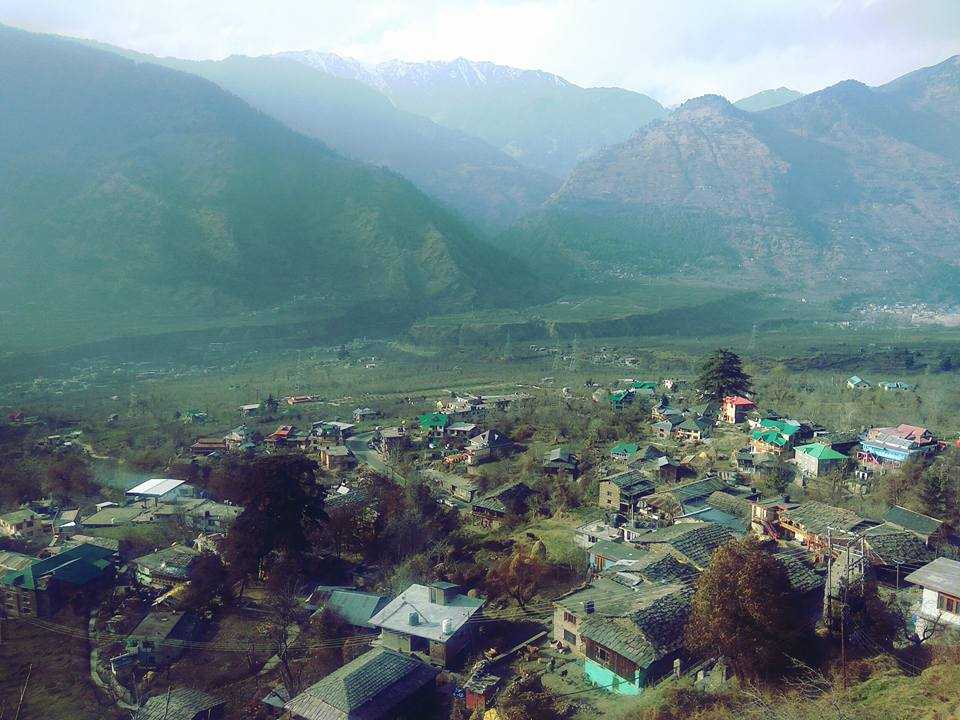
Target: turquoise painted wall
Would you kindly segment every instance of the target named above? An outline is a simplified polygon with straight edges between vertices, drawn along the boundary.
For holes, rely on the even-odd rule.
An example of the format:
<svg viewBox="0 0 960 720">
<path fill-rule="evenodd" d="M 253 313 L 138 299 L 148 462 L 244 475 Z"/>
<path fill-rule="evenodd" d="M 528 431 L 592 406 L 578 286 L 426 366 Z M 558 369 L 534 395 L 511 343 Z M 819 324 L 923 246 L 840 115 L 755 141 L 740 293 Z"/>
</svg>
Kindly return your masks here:
<svg viewBox="0 0 960 720">
<path fill-rule="evenodd" d="M 639 695 L 642 690 L 639 677 L 633 681 L 622 678 L 610 670 L 589 659 L 584 659 L 584 671 L 588 679 L 593 683 L 615 693 L 623 695 Z"/>
</svg>

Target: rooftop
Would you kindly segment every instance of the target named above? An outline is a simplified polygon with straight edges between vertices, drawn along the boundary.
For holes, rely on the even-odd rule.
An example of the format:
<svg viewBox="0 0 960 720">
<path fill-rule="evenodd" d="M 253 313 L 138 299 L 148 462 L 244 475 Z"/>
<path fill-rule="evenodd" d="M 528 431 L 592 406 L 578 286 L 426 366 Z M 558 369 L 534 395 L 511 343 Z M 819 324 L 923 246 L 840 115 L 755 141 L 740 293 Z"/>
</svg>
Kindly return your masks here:
<svg viewBox="0 0 960 720">
<path fill-rule="evenodd" d="M 430 601 L 430 587 L 423 585 L 413 584 L 370 619 L 370 624 L 383 629 L 444 642 L 464 626 L 482 606 L 485 601 L 481 598 L 473 598 L 463 595 L 455 595 L 445 604 L 434 603 Z M 444 633 L 442 625 L 444 620 L 451 620 L 450 632 Z"/>
<path fill-rule="evenodd" d="M 126 495 L 140 495 L 152 497 L 159 497 L 185 484 L 183 480 L 158 478 L 148 480 L 126 491 Z"/>
<path fill-rule="evenodd" d="M 921 535 L 930 535 L 936 533 L 942 525 L 943 521 L 908 509 L 901 506 L 893 506 L 883 516 L 884 521 Z"/>
<path fill-rule="evenodd" d="M 829 529 L 835 532 L 841 532 L 848 533 L 858 526 L 868 522 L 855 513 L 849 510 L 828 505 L 818 501 L 807 501 L 792 509 L 787 510 L 784 514 L 787 520 L 802 527 L 807 532 L 818 535 L 825 535 Z"/>
<path fill-rule="evenodd" d="M 906 576 L 906 581 L 920 586 L 955 596 L 960 596 L 960 562 L 943 557 L 939 557 Z"/>
<path fill-rule="evenodd" d="M 188 688 L 176 688 L 166 692 L 149 698 L 134 716 L 133 720 L 193 720 L 201 713 L 223 704 L 223 701 L 201 691 Z"/>
<path fill-rule="evenodd" d="M 390 710 L 424 686 L 434 681 L 439 671 L 414 657 L 381 647 L 370 650 L 327 676 L 287 702 L 285 708 L 295 717 L 310 720 L 341 720 L 359 718 L 370 720 L 387 716 Z"/>
</svg>

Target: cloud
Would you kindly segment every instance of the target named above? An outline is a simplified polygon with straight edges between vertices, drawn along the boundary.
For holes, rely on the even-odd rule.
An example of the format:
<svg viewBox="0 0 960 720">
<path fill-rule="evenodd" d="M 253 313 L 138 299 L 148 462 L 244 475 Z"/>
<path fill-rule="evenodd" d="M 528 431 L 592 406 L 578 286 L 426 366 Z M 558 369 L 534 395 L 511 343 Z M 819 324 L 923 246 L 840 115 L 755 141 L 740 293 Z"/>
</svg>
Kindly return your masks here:
<svg viewBox="0 0 960 720">
<path fill-rule="evenodd" d="M 413 60 L 468 58 L 552 71 L 582 85 L 616 85 L 644 92 L 670 104 L 711 91 L 735 99 L 769 87 L 785 85 L 808 92 L 850 77 L 875 85 L 960 51 L 960 2 L 953 0 L 451 0 L 221 0 L 0 0 L 0 21 L 33 30 L 88 37 L 145 52 L 191 58 L 218 58 L 233 54 L 259 55 L 293 49 L 327 49 L 371 61 L 395 58 Z"/>
</svg>

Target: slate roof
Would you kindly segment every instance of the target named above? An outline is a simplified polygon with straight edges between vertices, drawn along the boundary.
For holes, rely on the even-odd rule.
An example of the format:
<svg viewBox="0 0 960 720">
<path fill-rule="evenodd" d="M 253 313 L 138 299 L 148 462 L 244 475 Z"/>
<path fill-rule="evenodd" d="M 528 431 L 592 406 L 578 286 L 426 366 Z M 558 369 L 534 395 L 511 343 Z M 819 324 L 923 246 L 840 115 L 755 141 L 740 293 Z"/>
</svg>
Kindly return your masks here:
<svg viewBox="0 0 960 720">
<path fill-rule="evenodd" d="M 708 505 L 735 517 L 743 519 L 748 519 L 751 515 L 751 504 L 747 499 L 724 492 L 720 491 L 712 492 L 707 498 L 706 501 Z"/>
<path fill-rule="evenodd" d="M 639 582 L 662 583 L 682 582 L 687 583 L 693 581 L 699 574 L 698 570 L 690 564 L 682 562 L 673 555 L 668 553 L 646 552 L 644 556 L 635 560 L 630 559 L 619 561 L 606 568 L 602 576 L 607 577 L 616 582 L 630 586 L 634 586 Z"/>
<path fill-rule="evenodd" d="M 511 501 L 515 500 L 522 502 L 535 492 L 522 481 L 515 481 L 492 491 L 482 498 L 473 503 L 474 507 L 498 513 L 506 513 L 508 509 L 503 500 Z"/>
<path fill-rule="evenodd" d="M 663 494 L 669 494 L 675 498 L 678 503 L 683 504 L 698 499 L 705 498 L 716 492 L 728 486 L 720 477 L 709 477 L 702 479 L 687 483 L 663 490 Z"/>
<path fill-rule="evenodd" d="M 794 555 L 786 553 L 776 555 L 787 571 L 788 580 L 792 590 L 801 595 L 823 587 L 825 581 L 824 577 L 814 571 Z"/>
<path fill-rule="evenodd" d="M 648 599 L 639 592 L 625 590 L 623 584 L 619 583 L 608 577 L 601 576 L 595 578 L 587 585 L 564 594 L 554 600 L 555 604 L 568 611 L 583 617 L 586 613 L 587 603 L 594 602 L 594 616 L 607 618 L 625 615 L 640 607 Z"/>
<path fill-rule="evenodd" d="M 702 570 L 708 564 L 715 550 L 733 538 L 733 534 L 725 527 L 712 523 L 691 522 L 693 523 L 678 523 L 635 538 L 636 543 L 645 545 L 662 544 L 669 547 Z"/>
<path fill-rule="evenodd" d="M 885 524 L 869 530 L 866 534 L 866 542 L 869 547 L 885 565 L 921 564 L 934 560 L 935 555 L 918 536 L 913 533 L 891 525 Z"/>
<path fill-rule="evenodd" d="M 17 510 L 0 515 L 0 520 L 1 520 L 11 525 L 15 525 L 28 520 L 42 517 L 40 515 L 29 508 L 22 508 Z"/>
<path fill-rule="evenodd" d="M 883 516 L 884 521 L 920 535 L 928 536 L 937 532 L 943 524 L 941 520 L 915 512 L 900 506 L 892 506 Z"/>
<path fill-rule="evenodd" d="M 149 698 L 134 716 L 134 720 L 192 720 L 200 713 L 223 704 L 225 702 L 199 690 L 187 688 L 177 688 L 168 692 Z"/>
<path fill-rule="evenodd" d="M 465 595 L 456 595 L 446 604 L 430 603 L 430 588 L 424 585 L 414 584 L 385 606 L 370 619 L 370 625 L 392 631 L 445 642 L 466 624 L 480 609 L 484 603 L 484 599 L 469 597 Z M 449 634 L 443 633 L 442 622 L 446 619 L 452 620 L 452 628 Z M 417 624 L 411 624 L 410 619 L 414 613 L 417 617 Z"/>
<path fill-rule="evenodd" d="M 439 670 L 413 657 L 383 647 L 370 650 L 319 681 L 286 703 L 285 708 L 295 717 L 307 720 L 374 720 L 385 717 L 400 703 L 434 680 Z"/>
<path fill-rule="evenodd" d="M 655 489 L 655 484 L 649 479 L 641 476 L 634 471 L 628 471 L 604 478 L 601 482 L 611 482 L 619 488 L 621 494 L 629 496 L 639 496 L 651 494 Z"/>
<path fill-rule="evenodd" d="M 149 570 L 152 574 L 179 579 L 186 579 L 193 562 L 201 554 L 190 547 L 181 545 L 175 545 L 134 559 L 131 563 Z"/>
<path fill-rule="evenodd" d="M 579 629 L 581 635 L 643 667 L 680 649 L 683 643 L 685 624 L 689 616 L 692 591 L 681 586 L 672 586 L 669 593 L 646 602 L 642 607 L 626 616 L 613 618 L 604 618 L 593 615 L 582 622 Z"/>
<path fill-rule="evenodd" d="M 617 542 L 609 540 L 601 540 L 590 547 L 589 552 L 594 555 L 599 555 L 609 560 L 638 560 L 642 558 L 647 554 L 646 550 L 639 549 L 623 542 Z"/>
<path fill-rule="evenodd" d="M 793 523 L 801 526 L 809 533 L 825 536 L 829 527 L 834 531 L 849 532 L 866 521 L 855 513 L 846 509 L 834 507 L 818 501 L 807 501 L 785 512 L 786 519 Z"/>
<path fill-rule="evenodd" d="M 9 571 L 16 571 L 23 570 L 38 559 L 24 554 L 11 551 L 0 551 L 0 575 Z"/>
</svg>

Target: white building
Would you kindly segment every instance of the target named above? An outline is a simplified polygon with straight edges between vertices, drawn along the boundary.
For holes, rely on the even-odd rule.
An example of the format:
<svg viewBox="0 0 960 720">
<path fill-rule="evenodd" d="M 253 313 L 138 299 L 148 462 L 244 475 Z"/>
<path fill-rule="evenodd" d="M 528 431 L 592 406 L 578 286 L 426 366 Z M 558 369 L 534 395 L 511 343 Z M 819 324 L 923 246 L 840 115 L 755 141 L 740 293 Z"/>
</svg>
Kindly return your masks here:
<svg viewBox="0 0 960 720">
<path fill-rule="evenodd" d="M 905 580 L 922 588 L 922 599 L 916 615 L 916 625 L 917 633 L 921 638 L 932 625 L 960 627 L 960 562 L 940 557 L 908 575 Z"/>
<path fill-rule="evenodd" d="M 187 498 L 192 498 L 196 496 L 195 488 L 181 480 L 156 478 L 146 481 L 126 491 L 125 495 L 127 499 L 135 502 L 140 501 L 146 502 L 153 501 L 155 505 L 161 502 L 170 503 L 175 503 Z"/>
</svg>

